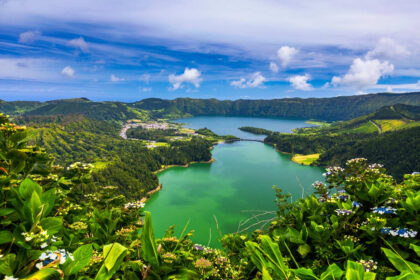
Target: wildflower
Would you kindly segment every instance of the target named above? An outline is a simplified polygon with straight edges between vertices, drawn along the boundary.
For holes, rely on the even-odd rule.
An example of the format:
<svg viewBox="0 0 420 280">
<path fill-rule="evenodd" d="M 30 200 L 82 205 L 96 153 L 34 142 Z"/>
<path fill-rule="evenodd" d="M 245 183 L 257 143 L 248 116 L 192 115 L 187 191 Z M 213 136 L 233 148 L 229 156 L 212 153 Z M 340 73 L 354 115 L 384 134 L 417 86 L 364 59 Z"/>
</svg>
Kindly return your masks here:
<svg viewBox="0 0 420 280">
<path fill-rule="evenodd" d="M 350 215 L 354 213 L 352 210 L 338 209 L 337 209 L 334 211 L 338 214 L 337 215 L 341 216 L 341 215 L 345 216 L 343 215 Z"/>
<path fill-rule="evenodd" d="M 355 243 L 356 242 L 360 241 L 360 239 L 354 236 L 348 235 L 344 235 L 344 239 L 349 240 L 350 240 Z"/>
<path fill-rule="evenodd" d="M 197 244 L 195 244 L 194 246 L 193 244 L 193 249 L 200 251 L 203 251 L 204 249 L 201 245 Z"/>
<path fill-rule="evenodd" d="M 164 262 L 169 263 L 174 263 L 172 262 L 176 259 L 176 255 L 175 255 L 171 253 L 165 253 L 167 254 L 163 254 L 162 257 L 164 261 Z"/>
<path fill-rule="evenodd" d="M 45 242 L 39 246 L 41 247 L 39 248 L 43 249 L 47 247 L 49 245 Z"/>
<path fill-rule="evenodd" d="M 39 270 L 40 269 L 49 264 L 56 261 L 60 264 L 64 264 L 66 262 L 67 258 L 69 258 L 74 261 L 74 258 L 71 253 L 70 253 L 63 249 L 58 249 L 60 250 L 54 251 L 54 252 L 49 250 L 44 252 L 40 255 L 39 259 L 42 263 L 37 263 L 36 266 Z"/>
<path fill-rule="evenodd" d="M 137 201 L 133 202 L 130 202 L 125 204 L 124 207 L 126 209 L 134 209 L 143 208 L 145 207 L 145 203 L 141 201 Z"/>
<path fill-rule="evenodd" d="M 5 276 L 4 280 L 19 280 L 19 278 L 16 278 L 12 276 Z"/>
<path fill-rule="evenodd" d="M 373 213 L 377 213 L 381 215 L 384 214 L 396 214 L 397 209 L 390 207 L 373 207 L 375 208 L 371 208 L 371 209 Z"/>
<path fill-rule="evenodd" d="M 348 195 L 342 194 L 337 197 L 341 200 L 339 201 L 347 201 L 349 197 Z"/>
<path fill-rule="evenodd" d="M 198 259 L 195 263 L 195 267 L 199 269 L 207 269 L 211 267 L 212 265 L 212 263 L 208 260 L 204 258 L 202 258 Z"/>
<path fill-rule="evenodd" d="M 362 259 L 363 260 L 358 261 L 358 263 L 362 264 L 366 272 L 369 272 L 377 269 L 377 262 L 373 260 L 372 259 L 367 261 Z"/>
<path fill-rule="evenodd" d="M 385 227 L 380 230 L 381 234 L 382 233 L 394 236 L 404 237 L 405 238 L 410 238 L 408 237 L 414 238 L 417 234 L 419 232 L 412 230 L 410 230 L 406 228 L 400 228 L 392 229 L 388 227 Z"/>
<path fill-rule="evenodd" d="M 361 207 L 361 203 L 354 201 L 352 202 L 352 206 L 357 208 Z"/>
<path fill-rule="evenodd" d="M 314 189 L 319 190 L 321 190 L 325 188 L 326 186 L 325 184 L 319 181 L 316 181 L 316 182 L 312 184 L 314 188 Z"/>
</svg>

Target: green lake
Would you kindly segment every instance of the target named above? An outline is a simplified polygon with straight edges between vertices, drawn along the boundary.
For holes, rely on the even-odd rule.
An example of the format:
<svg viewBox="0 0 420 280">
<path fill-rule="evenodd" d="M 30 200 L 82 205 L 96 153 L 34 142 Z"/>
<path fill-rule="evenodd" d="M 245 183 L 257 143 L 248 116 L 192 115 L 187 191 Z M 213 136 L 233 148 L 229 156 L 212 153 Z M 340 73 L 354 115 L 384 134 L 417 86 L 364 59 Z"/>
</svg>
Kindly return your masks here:
<svg viewBox="0 0 420 280">
<path fill-rule="evenodd" d="M 238 225 L 254 215 L 267 211 L 276 211 L 274 185 L 283 189 L 285 193 L 291 193 L 294 200 L 312 192 L 312 183 L 317 180 L 322 180 L 323 168 L 304 166 L 291 162 L 288 155 L 279 153 L 271 146 L 257 142 L 247 142 L 243 141 L 230 144 L 222 144 L 216 145 L 212 152 L 215 162 L 192 164 L 189 168 L 175 167 L 165 170 L 159 174 L 159 180 L 163 186 L 162 190 L 154 194 L 146 204 L 146 210 L 151 212 L 156 236 L 161 237 L 169 226 L 177 225 L 175 233 L 179 234 L 190 219 L 189 229 L 195 229 L 193 240 L 197 243 L 219 247 L 219 231 L 223 234 L 234 232 L 238 230 Z M 270 124 L 275 124 L 279 131 L 290 131 L 291 128 L 305 126 L 304 121 L 273 119 L 266 119 Z M 243 230 L 255 223 L 261 223 L 248 229 L 255 229 L 264 224 L 267 219 L 275 215 L 267 213 L 242 225 L 239 229 Z M 237 118 L 230 132 L 224 134 L 235 134 L 241 137 L 233 128 L 248 125 L 250 118 L 244 118 L 243 124 Z M 211 117 L 206 123 L 202 116 L 200 122 L 201 127 L 207 127 L 217 132 L 212 123 Z M 226 119 L 225 123 L 229 123 L 231 117 L 221 117 Z M 219 230 L 217 230 L 216 218 L 218 222 Z M 186 126 L 196 128 L 188 123 Z M 259 123 L 265 120 L 258 118 Z M 179 121 L 185 123 L 185 119 Z"/>
</svg>

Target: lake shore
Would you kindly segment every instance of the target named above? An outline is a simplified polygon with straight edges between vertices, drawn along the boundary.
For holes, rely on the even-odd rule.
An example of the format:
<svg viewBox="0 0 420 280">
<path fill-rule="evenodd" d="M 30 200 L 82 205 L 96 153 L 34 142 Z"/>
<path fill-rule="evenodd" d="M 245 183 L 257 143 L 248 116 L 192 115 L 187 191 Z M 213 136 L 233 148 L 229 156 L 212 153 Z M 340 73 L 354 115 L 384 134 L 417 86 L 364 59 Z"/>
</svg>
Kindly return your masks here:
<svg viewBox="0 0 420 280">
<path fill-rule="evenodd" d="M 215 161 L 215 160 L 216 159 L 212 158 L 208 161 L 196 161 L 190 162 L 184 165 L 168 165 L 160 169 L 153 172 L 155 174 L 157 174 L 166 170 L 173 167 L 181 167 L 186 168 L 190 166 L 191 164 L 200 163 L 211 163 Z"/>
</svg>

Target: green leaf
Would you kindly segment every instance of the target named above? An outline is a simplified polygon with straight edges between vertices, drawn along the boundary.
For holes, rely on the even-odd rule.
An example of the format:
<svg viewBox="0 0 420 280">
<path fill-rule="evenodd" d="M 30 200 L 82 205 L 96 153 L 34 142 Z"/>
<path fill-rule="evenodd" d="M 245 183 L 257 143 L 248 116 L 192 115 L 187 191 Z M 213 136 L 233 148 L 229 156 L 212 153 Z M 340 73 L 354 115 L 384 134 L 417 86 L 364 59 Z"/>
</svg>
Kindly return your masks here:
<svg viewBox="0 0 420 280">
<path fill-rule="evenodd" d="M 112 277 L 117 271 L 122 263 L 128 249 L 118 243 L 109 244 L 104 246 L 103 250 L 103 254 L 105 259 L 103 264 L 96 275 L 95 280 L 108 280 L 112 278 Z"/>
<path fill-rule="evenodd" d="M 417 274 L 406 272 L 404 273 L 399 274 L 401 275 L 391 277 L 387 277 L 386 280 L 418 280 L 420 279 L 420 275 L 416 273 Z"/>
<path fill-rule="evenodd" d="M 410 244 L 410 249 L 413 249 L 417 255 L 419 258 L 420 256 L 420 246 L 418 246 L 414 244 Z"/>
<path fill-rule="evenodd" d="M 272 278 L 269 273 L 266 267 L 263 267 L 262 270 L 262 280 L 272 280 Z"/>
<path fill-rule="evenodd" d="M 294 272 L 300 279 L 305 280 L 318 280 L 319 278 L 315 275 L 311 269 L 305 268 L 298 268 L 300 269 L 295 269 L 293 270 Z"/>
<path fill-rule="evenodd" d="M 0 245 L 3 244 L 11 242 L 13 240 L 13 236 L 11 232 L 9 231 L 0 231 Z"/>
<path fill-rule="evenodd" d="M 345 276 L 346 280 L 374 280 L 377 274 L 369 272 L 365 272 L 363 265 L 352 261 L 348 261 L 347 264 L 346 272 Z"/>
<path fill-rule="evenodd" d="M 15 210 L 11 208 L 1 208 L 0 211 L 0 217 L 6 216 L 10 214 L 15 212 Z"/>
<path fill-rule="evenodd" d="M 0 274 L 6 275 L 9 276 L 13 275 L 13 272 L 16 265 L 16 255 L 14 254 L 9 254 L 0 259 Z"/>
<path fill-rule="evenodd" d="M 299 254 L 303 257 L 301 258 L 305 258 L 307 254 L 311 251 L 311 249 L 309 245 L 305 243 L 305 244 L 299 246 L 297 252 L 298 250 Z"/>
<path fill-rule="evenodd" d="M 104 262 L 105 266 L 108 270 L 108 271 L 112 270 L 112 269 L 118 261 L 118 260 L 127 250 L 127 248 L 118 243 L 112 243 L 114 244 L 109 244 L 104 246 L 104 250 L 103 254 L 105 258 Z"/>
<path fill-rule="evenodd" d="M 343 271 L 338 265 L 334 264 L 333 264 L 329 266 L 326 271 L 323 272 L 320 277 L 321 280 L 336 280 L 341 279 L 342 276 L 344 272 Z"/>
<path fill-rule="evenodd" d="M 91 259 L 93 254 L 92 246 L 91 244 L 87 244 L 80 247 L 73 253 L 74 261 L 66 261 L 66 262 L 63 266 L 63 271 L 66 277 L 67 276 L 76 274 L 87 265 L 88 265 Z"/>
<path fill-rule="evenodd" d="M 22 278 L 22 280 L 31 280 L 35 279 L 40 280 L 46 280 L 61 279 L 61 275 L 59 271 L 55 269 L 51 268 L 45 268 L 25 278 Z"/>
<path fill-rule="evenodd" d="M 394 266 L 397 270 L 401 272 L 420 273 L 420 266 L 414 263 L 405 260 L 400 256 L 389 249 L 383 248 L 381 248 L 383 252 L 384 252 L 388 259 Z"/>
<path fill-rule="evenodd" d="M 32 197 L 32 193 L 35 192 L 39 195 L 37 196 L 41 196 L 42 192 L 42 188 L 36 183 L 31 180 L 32 179 L 26 178 L 21 183 L 19 187 L 19 193 L 24 200 L 28 200 Z"/>
<path fill-rule="evenodd" d="M 33 192 L 30 201 L 30 209 L 33 220 L 34 222 L 36 219 L 36 218 L 39 214 L 41 210 L 41 201 L 39 195 L 35 192 Z"/>
<path fill-rule="evenodd" d="M 154 235 L 152 224 L 151 216 L 150 212 L 146 212 L 145 219 L 143 230 L 141 236 L 142 248 L 142 252 L 144 260 L 145 260 L 154 266 L 159 266 L 159 262 Z"/>
<path fill-rule="evenodd" d="M 45 217 L 46 216 L 50 213 L 54 206 L 55 200 L 55 194 L 56 190 L 54 188 L 44 192 L 41 196 L 42 205 L 43 204 L 45 205 L 44 208 L 43 216 Z"/>
<path fill-rule="evenodd" d="M 43 228 L 43 229 L 47 230 L 48 234 L 51 235 L 58 233 L 61 229 L 63 224 L 62 217 L 49 217 L 42 219 L 40 224 Z"/>
</svg>

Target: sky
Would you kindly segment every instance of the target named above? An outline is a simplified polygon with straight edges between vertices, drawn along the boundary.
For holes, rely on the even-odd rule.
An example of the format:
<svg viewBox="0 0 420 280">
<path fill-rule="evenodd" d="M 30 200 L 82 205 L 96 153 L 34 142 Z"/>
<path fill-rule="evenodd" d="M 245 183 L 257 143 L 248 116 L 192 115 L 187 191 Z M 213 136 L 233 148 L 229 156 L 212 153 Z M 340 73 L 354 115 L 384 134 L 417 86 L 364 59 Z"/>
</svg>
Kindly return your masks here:
<svg viewBox="0 0 420 280">
<path fill-rule="evenodd" d="M 272 0 L 152 0 L 59 0 L 0 0 L 0 100 L 46 100 L 81 97 L 99 101 L 116 100 L 129 102 L 151 97 L 170 99 L 181 97 L 231 99 L 256 99 L 325 97 L 383 92 L 400 92 L 420 91 L 420 1 L 358 0 L 349 1 L 335 0 L 292 0 L 288 1 Z"/>
</svg>

